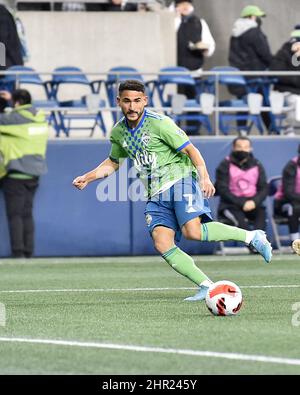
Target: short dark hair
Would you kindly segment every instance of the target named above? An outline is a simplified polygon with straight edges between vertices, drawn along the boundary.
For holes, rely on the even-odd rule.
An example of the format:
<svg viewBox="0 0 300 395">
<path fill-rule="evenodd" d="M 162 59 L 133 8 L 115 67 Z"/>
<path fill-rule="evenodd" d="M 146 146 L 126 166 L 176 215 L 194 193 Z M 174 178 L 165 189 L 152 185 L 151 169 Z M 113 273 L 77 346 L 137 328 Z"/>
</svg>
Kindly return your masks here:
<svg viewBox="0 0 300 395">
<path fill-rule="evenodd" d="M 119 88 L 119 96 L 123 91 L 127 90 L 141 92 L 145 93 L 145 86 L 141 81 L 135 80 L 127 80 L 125 81 L 120 83 Z"/>
<path fill-rule="evenodd" d="M 181 3 L 186 2 L 188 2 L 192 4 L 193 2 L 193 0 L 175 0 L 175 6 L 176 6 Z"/>
<path fill-rule="evenodd" d="M 248 137 L 244 136 L 240 136 L 236 137 L 233 141 L 232 144 L 233 147 L 236 145 L 237 141 L 242 140 L 247 141 L 251 144 L 249 145 L 252 146 L 251 140 Z"/>
<path fill-rule="evenodd" d="M 22 105 L 31 104 L 32 100 L 30 93 L 27 90 L 23 89 L 16 89 L 12 94 L 12 99 L 14 106 L 17 101 L 20 105 Z"/>
</svg>

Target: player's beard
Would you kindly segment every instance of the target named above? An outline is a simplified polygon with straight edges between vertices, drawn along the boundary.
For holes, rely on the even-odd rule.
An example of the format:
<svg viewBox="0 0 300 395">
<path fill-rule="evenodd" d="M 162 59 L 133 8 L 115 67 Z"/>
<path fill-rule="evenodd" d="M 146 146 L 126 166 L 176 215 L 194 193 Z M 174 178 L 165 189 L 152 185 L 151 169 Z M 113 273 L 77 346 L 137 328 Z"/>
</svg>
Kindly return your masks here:
<svg viewBox="0 0 300 395">
<path fill-rule="evenodd" d="M 136 111 L 128 112 L 125 114 L 124 114 L 126 118 L 129 123 L 134 123 L 138 124 L 138 122 L 139 122 L 144 111 L 144 107 L 142 110 L 138 112 Z M 132 119 L 128 118 L 128 114 L 132 113 L 130 114 L 135 114 L 137 115 L 137 119 L 135 120 L 130 120 Z"/>
</svg>

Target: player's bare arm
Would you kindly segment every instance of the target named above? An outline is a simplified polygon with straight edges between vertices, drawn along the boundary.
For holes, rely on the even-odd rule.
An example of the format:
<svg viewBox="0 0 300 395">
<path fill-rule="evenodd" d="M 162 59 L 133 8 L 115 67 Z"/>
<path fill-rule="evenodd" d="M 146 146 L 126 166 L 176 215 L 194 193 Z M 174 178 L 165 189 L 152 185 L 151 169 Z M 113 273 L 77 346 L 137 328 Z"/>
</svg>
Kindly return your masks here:
<svg viewBox="0 0 300 395">
<path fill-rule="evenodd" d="M 94 181 L 98 179 L 102 179 L 107 177 L 109 176 L 119 169 L 119 164 L 112 161 L 111 159 L 107 158 L 106 160 L 101 163 L 98 167 L 93 170 L 75 178 L 73 181 L 73 185 L 79 189 L 81 190 L 85 188 L 89 183 Z"/>
<path fill-rule="evenodd" d="M 181 152 L 182 152 L 189 156 L 193 164 L 196 168 L 198 172 L 200 181 L 200 185 L 201 189 L 203 192 L 205 197 L 209 198 L 213 196 L 215 193 L 215 189 L 213 184 L 210 179 L 204 160 L 198 149 L 192 144 L 188 144 Z"/>
</svg>

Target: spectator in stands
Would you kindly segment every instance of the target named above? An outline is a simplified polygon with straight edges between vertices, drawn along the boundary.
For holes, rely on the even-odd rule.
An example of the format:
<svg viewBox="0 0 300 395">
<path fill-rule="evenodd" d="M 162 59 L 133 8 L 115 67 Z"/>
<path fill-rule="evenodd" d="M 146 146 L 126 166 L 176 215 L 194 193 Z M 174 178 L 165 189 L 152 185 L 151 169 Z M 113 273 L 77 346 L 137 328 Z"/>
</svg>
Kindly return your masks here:
<svg viewBox="0 0 300 395">
<path fill-rule="evenodd" d="M 138 4 L 134 3 L 132 3 L 122 0 L 110 0 L 108 4 L 105 7 L 105 11 L 138 11 Z"/>
<path fill-rule="evenodd" d="M 25 28 L 25 27 L 21 19 L 14 8 L 8 8 L 9 13 L 10 12 L 14 19 L 16 26 L 17 31 L 21 45 L 21 52 L 23 60 L 24 63 L 29 61 L 30 59 L 30 55 L 27 43 Z"/>
<path fill-rule="evenodd" d="M 175 3 L 178 16 L 175 21 L 177 30 L 177 57 L 178 65 L 185 67 L 194 72 L 197 77 L 197 72 L 201 72 L 204 62 L 206 57 L 212 56 L 215 50 L 215 42 L 206 21 L 195 15 L 192 0 L 176 0 Z M 194 92 L 192 92 L 191 98 L 195 96 Z"/>
<path fill-rule="evenodd" d="M 17 5 L 18 11 L 52 11 L 52 4 L 49 0 L 49 2 L 43 2 L 45 1 L 39 2 L 30 2 L 24 1 L 26 2 L 18 1 Z M 54 10 L 61 10 L 61 5 L 62 3 L 54 3 Z M 59 5 L 59 8 L 57 8 L 57 4 Z"/>
<path fill-rule="evenodd" d="M 44 113 L 35 109 L 31 103 L 31 97 L 28 91 L 19 89 L 10 94 L 9 92 L 0 92 L 1 96 L 8 101 L 12 100 L 14 110 L 7 114 L 0 114 L 0 153 L 2 184 L 4 195 L 9 227 L 12 256 L 17 258 L 24 257 L 32 257 L 34 250 L 34 224 L 32 212 L 34 196 L 39 184 L 39 176 L 45 173 L 46 169 L 45 156 L 48 134 L 48 127 Z"/>
<path fill-rule="evenodd" d="M 269 68 L 272 60 L 272 56 L 269 44 L 266 36 L 261 29 L 262 23 L 262 17 L 266 16 L 265 12 L 258 7 L 253 5 L 249 5 L 244 8 L 241 13 L 241 16 L 234 24 L 230 41 L 229 56 L 229 61 L 230 65 L 244 71 L 263 71 Z M 234 86 L 230 86 L 229 91 L 240 99 L 247 93 L 244 87 Z M 270 123 L 269 113 L 262 113 L 263 120 L 268 130 L 269 129 Z M 247 121 L 239 121 L 239 125 L 243 125 Z"/>
<path fill-rule="evenodd" d="M 271 70 L 288 71 L 300 71 L 300 23 L 294 29 L 289 40 L 283 44 L 281 48 L 274 57 L 271 64 Z M 292 75 L 290 76 L 277 76 L 277 82 L 274 89 L 285 94 L 288 106 L 292 106 L 294 108 L 300 107 L 300 80 L 299 76 Z M 287 127 L 284 133 L 290 134 L 294 134 L 294 129 L 296 118 L 295 108 L 287 113 Z"/>
<path fill-rule="evenodd" d="M 262 165 L 253 155 L 251 141 L 246 137 L 238 137 L 233 141 L 231 154 L 221 162 L 216 171 L 216 189 L 217 193 L 220 197 L 220 204 L 218 210 L 219 221 L 230 224 L 249 230 L 249 221 L 253 223 L 254 228 L 264 230 L 266 217 L 263 202 L 268 193 L 268 186 L 265 171 Z"/>
<path fill-rule="evenodd" d="M 0 42 L 4 44 L 5 48 L 5 57 L 4 62 L 0 61 L 0 71 L 3 71 L 12 66 L 17 65 L 23 65 L 22 48 L 14 18 L 7 8 L 3 3 L 2 5 L 2 0 L 0 0 Z M 0 113 L 7 104 L 4 99 L 5 98 L 0 98 Z M 1 82 L 3 75 L 0 75 L 0 89 L 6 88 Z M 5 65 L 2 64 L 5 63 Z"/>
<path fill-rule="evenodd" d="M 194 77 L 199 77 L 206 57 L 212 56 L 215 50 L 215 41 L 205 20 L 195 15 L 194 8 L 192 0 L 176 0 L 175 3 L 176 11 L 178 16 L 175 20 L 177 35 L 177 62 L 178 66 L 186 67 L 187 69 L 191 70 Z M 194 86 L 180 86 L 178 92 L 185 95 L 189 99 L 196 99 L 196 91 Z M 196 121 L 188 121 L 186 128 L 188 134 L 198 134 L 199 123 Z"/>
<path fill-rule="evenodd" d="M 229 61 L 231 66 L 237 67 L 241 70 L 266 70 L 270 65 L 272 57 L 267 38 L 261 29 L 262 22 L 261 18 L 267 16 L 258 6 L 246 6 L 241 13 L 241 17 L 234 23 L 230 45 Z"/>
<path fill-rule="evenodd" d="M 0 1 L 0 41 L 5 45 L 6 49 L 6 65 L 1 67 L 0 66 L 0 70 L 4 70 L 12 66 L 17 65 L 23 65 L 23 61 L 21 49 L 21 43 L 18 34 L 16 26 L 15 21 L 12 15 L 4 5 L 3 5 L 1 0 Z"/>
<path fill-rule="evenodd" d="M 274 204 L 274 211 L 275 215 L 287 216 L 288 220 L 288 223 L 291 241 L 293 241 L 300 238 L 299 231 L 300 205 L 300 143 L 298 149 L 298 155 L 289 161 L 284 168 L 282 174 L 282 183 L 279 188 L 275 195 Z"/>
</svg>

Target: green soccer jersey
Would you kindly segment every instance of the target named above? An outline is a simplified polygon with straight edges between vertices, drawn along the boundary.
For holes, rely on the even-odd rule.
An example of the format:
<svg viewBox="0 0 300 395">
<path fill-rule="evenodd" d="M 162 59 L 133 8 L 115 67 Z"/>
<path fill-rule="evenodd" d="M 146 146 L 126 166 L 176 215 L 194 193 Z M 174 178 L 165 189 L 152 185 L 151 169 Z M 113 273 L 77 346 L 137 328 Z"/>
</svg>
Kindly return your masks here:
<svg viewBox="0 0 300 395">
<path fill-rule="evenodd" d="M 136 169 L 139 176 L 145 185 L 148 198 L 169 188 L 176 182 L 192 173 L 195 177 L 197 173 L 189 157 L 180 151 L 190 143 L 188 136 L 168 117 L 145 109 L 143 116 L 138 125 L 135 129 L 130 129 L 124 116 L 113 128 L 110 139 L 111 143 L 110 159 L 115 162 L 119 163 L 122 159 L 128 157 L 133 160 Z"/>
</svg>

